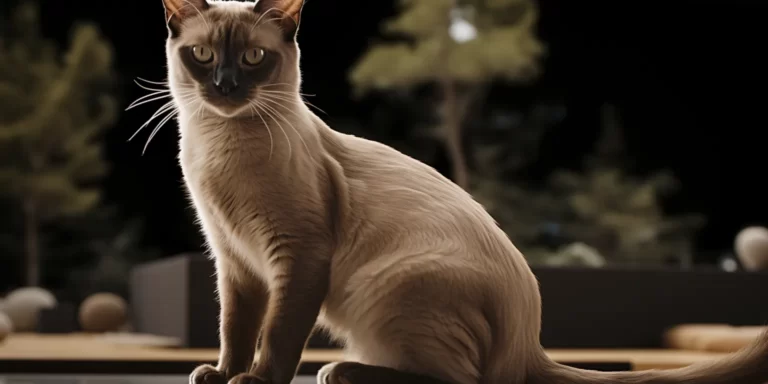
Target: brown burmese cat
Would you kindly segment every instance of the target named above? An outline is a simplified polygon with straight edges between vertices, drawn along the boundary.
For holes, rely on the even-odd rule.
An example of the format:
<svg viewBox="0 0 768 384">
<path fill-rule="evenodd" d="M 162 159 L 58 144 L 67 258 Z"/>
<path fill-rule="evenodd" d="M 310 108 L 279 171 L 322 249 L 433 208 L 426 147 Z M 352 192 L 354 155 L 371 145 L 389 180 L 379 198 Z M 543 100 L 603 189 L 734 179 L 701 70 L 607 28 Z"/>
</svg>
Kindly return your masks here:
<svg viewBox="0 0 768 384">
<path fill-rule="evenodd" d="M 217 367 L 201 366 L 190 375 L 190 383 L 261 383 L 288 384 L 294 378 L 305 343 L 316 322 L 345 344 L 350 362 L 328 365 L 317 374 L 320 383 L 426 383 L 439 381 L 458 384 L 573 383 L 763 383 L 768 381 L 768 337 L 763 336 L 754 346 L 720 361 L 677 370 L 655 372 L 599 373 L 566 367 L 549 360 L 539 342 L 541 305 L 537 282 L 524 258 L 481 206 L 472 197 L 430 167 L 378 143 L 334 132 L 308 109 L 300 97 L 299 49 L 295 39 L 303 6 L 302 0 L 261 0 L 257 3 L 196 0 L 164 0 L 168 27 L 167 54 L 170 88 L 176 102 L 180 126 L 180 160 L 187 186 L 216 263 L 221 306 L 220 323 L 221 353 Z M 263 345 L 257 361 L 253 362 L 259 334 Z"/>
</svg>

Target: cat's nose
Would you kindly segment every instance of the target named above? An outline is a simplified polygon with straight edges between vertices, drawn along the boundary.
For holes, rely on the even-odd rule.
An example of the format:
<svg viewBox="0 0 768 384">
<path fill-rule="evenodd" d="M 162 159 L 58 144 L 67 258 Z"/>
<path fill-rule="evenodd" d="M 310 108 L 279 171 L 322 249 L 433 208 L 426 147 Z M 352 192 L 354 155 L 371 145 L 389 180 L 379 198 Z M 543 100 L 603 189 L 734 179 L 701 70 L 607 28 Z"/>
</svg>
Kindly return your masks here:
<svg viewBox="0 0 768 384">
<path fill-rule="evenodd" d="M 218 82 L 214 83 L 217 91 L 224 96 L 228 95 L 237 89 L 238 87 L 237 81 L 234 78 L 229 80 L 225 80 Z"/>
<path fill-rule="evenodd" d="M 214 79 L 214 85 L 217 91 L 224 96 L 228 95 L 234 91 L 238 88 L 238 84 L 235 71 L 230 70 L 226 69 L 221 69 L 216 72 Z"/>
</svg>

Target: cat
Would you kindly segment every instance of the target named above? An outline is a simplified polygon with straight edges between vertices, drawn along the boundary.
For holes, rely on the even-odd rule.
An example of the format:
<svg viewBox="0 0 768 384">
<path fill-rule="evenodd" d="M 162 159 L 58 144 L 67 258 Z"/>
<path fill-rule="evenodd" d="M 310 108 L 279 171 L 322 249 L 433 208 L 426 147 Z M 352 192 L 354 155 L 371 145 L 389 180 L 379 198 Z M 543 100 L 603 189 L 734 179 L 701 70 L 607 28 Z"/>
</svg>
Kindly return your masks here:
<svg viewBox="0 0 768 384">
<path fill-rule="evenodd" d="M 768 334 L 747 349 L 717 361 L 676 370 L 602 373 L 562 366 L 549 359 L 540 343 L 541 300 L 537 280 L 522 255 L 482 206 L 467 193 L 431 167 L 382 144 L 332 130 L 306 106 L 301 96 L 300 51 L 296 40 L 304 6 L 303 0 L 218 1 L 210 0 L 163 0 L 168 34 L 166 45 L 169 89 L 175 101 L 180 137 L 179 160 L 187 189 L 216 267 L 220 315 L 220 354 L 217 366 L 201 365 L 190 374 L 190 384 L 254 383 L 289 384 L 296 374 L 307 340 L 317 325 L 344 344 L 348 361 L 325 365 L 316 376 L 319 384 L 361 383 L 546 384 L 569 383 L 759 383 L 768 381 Z M 259 340 L 261 353 L 254 357 Z"/>
</svg>

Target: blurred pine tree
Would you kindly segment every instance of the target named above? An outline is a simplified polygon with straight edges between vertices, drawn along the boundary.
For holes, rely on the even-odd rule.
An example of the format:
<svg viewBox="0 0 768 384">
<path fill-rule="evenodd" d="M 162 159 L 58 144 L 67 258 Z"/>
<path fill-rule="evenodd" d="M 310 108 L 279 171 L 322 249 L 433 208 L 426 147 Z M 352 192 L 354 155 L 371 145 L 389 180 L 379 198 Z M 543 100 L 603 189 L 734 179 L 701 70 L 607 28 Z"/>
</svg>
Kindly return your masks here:
<svg viewBox="0 0 768 384">
<path fill-rule="evenodd" d="M 109 170 L 103 158 L 103 144 L 99 135 L 112 124 L 116 116 L 116 101 L 108 91 L 113 76 L 111 47 L 93 24 L 79 24 L 74 28 L 69 48 L 62 56 L 54 43 L 40 35 L 38 3 L 27 1 L 17 7 L 8 24 L 8 30 L 0 38 L 0 194 L 16 202 L 23 218 L 26 284 L 32 286 L 40 284 L 40 229 L 42 225 L 58 218 L 82 214 L 95 207 L 100 201 L 99 181 Z"/>
<path fill-rule="evenodd" d="M 532 264 L 601 266 L 607 264 L 634 265 L 659 265 L 673 262 L 684 268 L 692 265 L 694 234 L 705 224 L 705 217 L 697 214 L 671 215 L 665 214 L 660 198 L 676 190 L 678 182 L 670 172 L 662 171 L 646 177 L 631 176 L 627 171 L 630 167 L 624 146 L 623 127 L 615 107 L 606 104 L 603 109 L 602 132 L 592 155 L 587 158 L 584 171 L 555 170 L 545 184 L 536 186 L 504 182 L 504 178 L 497 175 L 511 169 L 518 169 L 517 162 L 505 162 L 499 160 L 510 156 L 502 151 L 496 151 L 497 156 L 480 163 L 486 171 L 476 181 L 475 197 L 492 213 L 504 230 Z M 499 148 L 502 143 L 489 148 Z"/>
<path fill-rule="evenodd" d="M 548 185 L 557 199 L 567 204 L 567 213 L 559 218 L 563 234 L 574 240 L 589 243 L 614 263 L 622 264 L 643 265 L 663 264 L 673 262 L 684 268 L 692 266 L 694 234 L 706 223 L 706 217 L 699 214 L 668 215 L 664 211 L 661 198 L 677 190 L 680 185 L 675 176 L 669 171 L 660 171 L 646 177 L 633 177 L 628 174 L 630 160 L 626 155 L 623 127 L 617 109 L 611 105 L 604 105 L 603 110 L 603 121 L 602 132 L 593 155 L 586 160 L 586 172 L 561 171 L 554 173 Z"/>
<path fill-rule="evenodd" d="M 359 96 L 375 90 L 407 89 L 426 84 L 436 84 L 441 97 L 438 113 L 440 123 L 431 133 L 444 144 L 451 159 L 454 182 L 466 189 L 470 187 L 469 172 L 462 127 L 471 106 L 485 95 L 490 84 L 494 80 L 525 81 L 535 78 L 539 71 L 539 60 L 545 49 L 534 33 L 538 14 L 535 4 L 532 0 L 400 0 L 401 13 L 383 24 L 383 33 L 395 41 L 375 42 L 350 71 L 349 78 Z"/>
</svg>

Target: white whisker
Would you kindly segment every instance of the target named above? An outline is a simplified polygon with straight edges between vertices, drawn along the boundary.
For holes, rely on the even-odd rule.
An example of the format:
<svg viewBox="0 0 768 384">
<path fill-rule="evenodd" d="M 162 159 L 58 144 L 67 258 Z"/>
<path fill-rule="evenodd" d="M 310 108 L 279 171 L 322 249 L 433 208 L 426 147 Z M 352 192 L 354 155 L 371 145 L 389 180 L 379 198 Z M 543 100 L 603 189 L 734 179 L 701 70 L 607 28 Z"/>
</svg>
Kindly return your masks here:
<svg viewBox="0 0 768 384">
<path fill-rule="evenodd" d="M 130 141 L 156 118 L 166 112 L 175 108 L 173 99 L 159 108 L 143 125 L 138 128 L 136 132 L 127 140 Z"/>
<path fill-rule="evenodd" d="M 140 77 L 135 78 L 142 81 L 143 81 L 147 83 L 159 85 L 168 85 L 168 82 L 160 82 L 148 80 Z"/>
<path fill-rule="evenodd" d="M 277 91 L 262 90 L 262 94 L 271 97 L 275 98 L 282 101 L 290 102 L 294 103 L 298 103 L 299 100 L 293 99 L 288 95 L 296 95 L 292 92 L 287 92 L 284 94 Z M 300 100 L 305 104 L 316 109 L 320 112 L 327 115 L 327 113 L 323 110 L 311 103 L 301 98 Z"/>
<path fill-rule="evenodd" d="M 288 160 L 289 162 L 292 157 L 292 148 L 291 141 L 289 137 L 280 123 L 273 114 L 273 113 L 269 111 L 270 107 L 265 104 L 261 103 L 257 99 L 256 103 L 257 102 L 259 106 L 263 107 L 263 111 L 276 123 L 284 135 L 288 143 L 289 149 L 289 155 Z"/>
<path fill-rule="evenodd" d="M 271 161 L 272 156 L 273 152 L 273 147 L 274 143 L 272 134 L 270 129 L 268 125 L 261 114 L 262 107 L 255 103 L 251 100 L 249 100 L 249 104 L 253 107 L 256 112 L 256 113 L 262 121 L 268 133 L 270 140 L 270 150 L 269 157 L 268 161 Z"/>
<path fill-rule="evenodd" d="M 270 83 L 272 84 L 268 84 L 260 86 L 260 88 L 265 88 L 277 86 L 293 86 L 293 84 L 289 83 Z"/>
<path fill-rule="evenodd" d="M 133 83 L 144 89 L 152 92 L 140 97 L 128 106 L 127 110 L 155 101 L 171 98 L 171 100 L 165 103 L 156 110 L 149 119 L 136 130 L 127 141 L 132 141 L 140 132 L 158 118 L 163 116 L 150 134 L 143 148 L 142 155 L 145 154 L 150 143 L 164 125 L 180 113 L 179 104 L 188 109 L 192 103 L 199 100 L 194 89 L 183 89 L 172 92 L 167 81 L 163 82 L 153 81 L 141 78 L 136 78 Z M 141 83 L 138 81 L 164 87 L 159 88 L 148 86 Z M 181 83 L 191 88 L 194 84 Z M 200 109 L 202 106 L 202 101 L 200 101 Z"/>
<path fill-rule="evenodd" d="M 178 114 L 178 110 L 173 110 L 173 111 L 165 116 L 158 124 L 154 129 L 150 135 L 146 143 L 142 152 L 142 155 L 145 154 L 146 150 L 147 149 L 149 144 L 163 125 L 167 123 L 170 119 L 174 117 Z"/>
<path fill-rule="evenodd" d="M 171 91 L 168 89 L 164 89 L 152 88 L 142 84 L 135 80 L 134 79 L 134 83 L 138 85 L 140 88 L 151 91 Z"/>
<path fill-rule="evenodd" d="M 140 87 L 140 88 L 151 91 L 162 92 L 170 92 L 170 89 L 166 87 L 167 88 L 154 88 L 144 85 L 140 83 L 136 80 L 134 80 L 134 83 Z M 192 84 L 188 83 L 180 83 L 180 85 L 192 86 Z M 167 87 L 167 84 L 159 84 L 162 85 L 166 85 Z M 158 82 L 153 82 L 156 83 Z"/>
<path fill-rule="evenodd" d="M 296 112 L 292 109 L 278 102 L 281 101 L 293 102 L 293 104 L 297 104 L 296 100 L 288 99 L 282 99 L 278 97 L 271 95 L 262 94 L 262 98 L 266 101 L 274 104 L 286 110 L 298 118 L 302 117 Z"/>
<path fill-rule="evenodd" d="M 291 97 L 290 95 L 296 95 L 292 93 L 288 94 L 275 93 L 271 91 L 262 91 L 261 94 L 267 96 L 278 98 L 281 100 L 295 102 L 293 103 L 298 103 L 299 101 L 303 101 L 302 99 L 296 98 Z"/>
<path fill-rule="evenodd" d="M 263 104 L 265 108 L 269 109 L 281 118 L 287 124 L 291 127 L 295 133 L 299 138 L 304 146 L 306 151 L 307 151 L 307 155 L 311 157 L 311 153 L 305 141 L 299 132 L 291 122 L 275 109 L 268 104 Z M 286 107 L 275 101 L 268 98 L 264 98 L 264 102 L 272 102 L 280 106 L 285 109 L 290 110 L 290 108 Z"/>
<path fill-rule="evenodd" d="M 307 94 L 299 92 L 290 91 L 274 90 L 265 90 L 265 92 L 271 92 L 276 93 L 287 94 L 292 95 L 297 94 L 301 96 L 305 96 L 312 97 L 317 96 L 313 94 Z"/>
<path fill-rule="evenodd" d="M 178 116 L 180 110 L 174 104 L 169 107 L 165 111 L 171 110 L 158 124 L 153 130 L 150 135 L 144 147 L 142 154 L 144 154 L 149 144 L 162 127 L 169 121 L 174 117 Z M 196 98 L 187 98 L 183 100 L 190 100 L 183 105 L 187 108 L 192 102 L 196 101 Z M 162 114 L 161 112 L 157 115 Z"/>
<path fill-rule="evenodd" d="M 158 91 L 152 92 L 148 94 L 141 96 L 134 101 L 134 103 L 142 100 L 147 98 L 162 94 L 170 94 L 170 91 L 168 90 L 161 90 L 163 91 Z"/>
<path fill-rule="evenodd" d="M 147 103 L 167 98 L 172 97 L 171 92 L 159 92 L 152 94 L 146 95 L 138 99 L 128 106 L 125 110 L 126 111 Z M 160 96 L 156 96 L 158 93 L 163 94 Z M 148 99 L 144 99 L 151 96 L 155 96 Z"/>
</svg>

